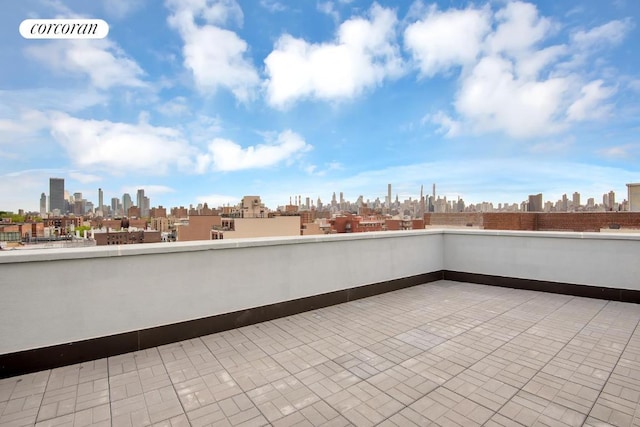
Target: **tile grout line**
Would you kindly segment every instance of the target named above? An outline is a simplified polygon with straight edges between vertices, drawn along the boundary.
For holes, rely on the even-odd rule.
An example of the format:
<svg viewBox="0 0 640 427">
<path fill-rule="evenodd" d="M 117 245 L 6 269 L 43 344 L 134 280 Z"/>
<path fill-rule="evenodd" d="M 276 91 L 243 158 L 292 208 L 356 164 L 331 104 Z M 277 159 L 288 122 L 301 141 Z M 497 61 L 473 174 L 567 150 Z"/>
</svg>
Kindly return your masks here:
<svg viewBox="0 0 640 427">
<path fill-rule="evenodd" d="M 371 383 L 367 380 L 375 375 L 371 376 L 366 379 L 363 379 L 352 373 L 362 381 L 359 382 L 364 382 L 370 385 L 383 394 L 392 399 L 397 401 L 403 405 L 403 407 L 388 416 L 375 425 L 385 422 L 395 415 L 408 407 L 426 395 L 424 395 L 414 400 L 408 405 L 401 402 L 394 398 L 387 392 L 379 388 L 374 384 Z M 490 297 L 464 307 L 459 310 L 429 321 L 420 326 L 422 326 L 449 316 L 463 312 L 463 311 L 491 300 L 495 300 L 512 292 L 506 290 L 499 295 Z M 537 294 L 534 295 L 527 299 L 503 312 L 499 313 L 476 326 L 452 337 L 447 339 L 441 343 L 432 347 L 433 348 L 445 343 L 456 337 L 476 328 L 496 318 L 505 313 L 531 301 L 537 297 Z M 377 355 L 394 364 L 394 367 L 399 365 L 401 363 L 396 363 L 388 359 L 382 355 Z M 392 367 L 379 372 L 377 375 L 394 368 Z M 442 385 L 438 385 L 437 387 L 430 391 L 431 392 L 438 389 Z M 418 327 L 412 327 L 408 330 L 420 328 Z M 422 353 L 426 353 L 430 350 L 423 350 Z M 338 334 L 336 334 L 345 339 L 348 339 Z M 326 402 L 330 407 L 334 407 Z M 350 372 L 348 369 L 344 368 L 345 370 Z M 392 336 L 385 339 L 393 338 Z M 378 341 L 375 343 L 379 343 L 382 341 Z M 403 291 L 402 289 L 397 291 Z M 406 344 L 413 345 L 408 343 Z M 403 322 L 397 321 L 401 323 Z"/>
<path fill-rule="evenodd" d="M 509 402 L 532 381 L 534 377 L 542 371 L 551 361 L 557 355 L 565 349 L 573 339 L 581 333 L 589 324 L 592 320 L 596 317 L 609 305 L 610 301 L 607 301 L 585 324 L 580 330 L 575 333 L 555 354 L 552 358 L 539 369 L 536 372 L 523 386 L 519 388 L 517 392 L 495 412 L 497 414 Z M 564 305 L 558 308 L 558 310 L 563 307 L 569 302 L 582 297 L 573 297 L 564 304 Z M 576 409 L 568 408 L 567 406 L 556 403 L 557 405 L 561 406 L 567 409 L 574 410 Z M 536 421 L 539 419 L 541 414 L 536 417 Z M 541 321 L 536 323 L 534 326 L 538 325 L 543 319 Z M 585 422 L 588 415 L 586 413 L 585 418 Z M 606 385 L 606 381 L 603 387 Z M 511 421 L 518 422 L 513 420 Z M 550 315 L 554 313 L 550 313 Z"/>
<path fill-rule="evenodd" d="M 600 391 L 599 389 L 598 395 L 594 401 L 589 411 L 586 415 L 585 422 L 587 418 L 589 418 L 591 413 L 613 373 L 624 353 L 629 344 L 629 343 L 640 326 L 640 318 L 636 323 L 636 325 L 633 330 L 626 342 L 624 347 L 620 353 L 612 369 L 607 376 L 605 381 Z M 637 418 L 635 414 L 639 411 L 637 406 L 632 419 L 633 421 Z M 599 421 L 606 422 L 601 420 Z"/>
<path fill-rule="evenodd" d="M 527 299 L 503 312 L 499 313 L 477 325 L 472 328 L 448 338 L 440 344 L 432 347 L 433 348 L 450 341 L 457 337 L 473 330 L 508 312 L 517 308 L 537 298 L 539 295 L 544 293 L 540 291 L 532 291 L 536 293 L 532 297 Z M 487 409 L 495 414 L 498 412 L 481 404 L 461 395 L 454 391 L 446 388 L 444 384 L 450 380 L 446 380 L 443 384 L 437 386 L 427 394 L 431 393 L 441 388 L 443 388 L 452 393 L 465 399 L 469 400 L 486 409 Z M 428 322 L 424 325 L 451 315 L 457 314 L 476 305 L 492 300 L 500 298 L 496 296 L 484 300 L 461 309 L 461 310 Z M 513 339 L 524 333 L 529 329 L 537 324 L 536 323 L 520 333 L 519 333 L 483 357 L 483 358 L 488 356 L 509 343 Z M 389 420 L 392 417 L 427 395 L 423 395 L 408 405 L 392 414 L 379 423 Z M 541 321 L 570 302 L 573 299 L 570 299 L 562 305 L 558 307 L 555 311 L 550 313 L 544 318 L 539 321 Z M 513 292 L 505 292 L 501 295 L 507 296 L 506 295 Z M 464 369 L 461 373 L 471 368 L 469 367 Z M 452 379 L 458 376 L 459 374 L 449 378 Z M 471 366 L 475 365 L 478 362 L 474 362 Z M 427 352 L 431 349 L 423 351 L 423 353 Z M 529 291 L 527 290 L 515 290 L 518 291 Z M 479 286 L 489 286 L 480 284 Z M 381 390 L 384 394 L 389 394 Z M 377 388 L 373 383 L 371 385 Z M 476 284 L 472 284 L 471 285 L 476 286 Z"/>
<path fill-rule="evenodd" d="M 190 426 L 191 424 L 187 412 L 183 404 L 177 389 L 176 390 L 176 385 L 170 375 L 166 365 L 159 348 L 160 346 L 156 347 L 156 348 L 164 369 L 169 379 L 171 386 L 175 393 L 179 403 L 184 415 L 188 422 Z M 167 418 L 169 421 L 172 417 Z M 180 342 L 180 347 L 183 347 Z M 201 341 L 199 337 L 196 338 Z M 188 356 L 187 354 L 187 358 L 189 358 Z M 160 422 L 163 420 L 159 421 Z"/>
<path fill-rule="evenodd" d="M 514 339 L 524 333 L 532 327 L 536 325 L 554 313 L 559 310 L 575 298 L 571 298 L 563 304 L 543 318 L 538 321 L 528 328 L 519 333 L 483 357 L 489 356 L 495 352 L 509 343 Z M 451 340 L 456 337 L 473 330 L 482 325 L 487 323 L 492 320 L 507 312 L 525 304 L 535 299 L 538 296 L 533 296 L 533 297 L 513 307 L 506 311 L 499 314 L 468 330 L 454 336 L 437 345 L 440 345 Z M 464 399 L 470 400 L 480 406 L 494 413 L 494 415 L 499 412 L 506 403 L 501 406 L 497 411 L 493 411 L 493 410 L 480 403 L 474 401 L 466 397 L 461 395 L 454 391 L 446 388 L 444 384 L 450 380 L 446 380 L 442 385 L 439 385 L 428 393 L 438 390 L 440 388 L 444 388 L 448 391 L 461 397 Z M 532 291 L 538 294 L 544 294 L 544 292 L 538 291 Z M 469 369 L 471 369 L 466 367 L 461 373 Z M 453 376 L 452 375 L 451 379 L 456 377 L 460 374 Z M 396 414 L 402 410 L 400 410 L 390 416 L 392 416 Z M 415 402 L 421 398 L 415 400 L 412 404 Z M 408 405 L 404 407 L 408 407 Z"/>
<path fill-rule="evenodd" d="M 352 373 L 354 375 L 360 379 L 361 381 L 370 385 L 388 397 L 400 403 L 403 407 L 394 412 L 379 422 L 374 424 L 377 425 L 383 423 L 410 406 L 411 405 L 425 396 L 425 395 L 413 400 L 410 404 L 404 404 L 396 399 L 387 392 L 379 388 L 374 384 L 370 383 L 368 379 L 376 375 L 369 376 L 367 379 L 363 379 Z M 422 353 L 426 353 L 432 348 L 434 348 L 451 340 L 456 337 L 476 328 L 498 317 L 503 314 L 528 302 L 536 298 L 534 294 L 532 297 L 514 306 L 503 312 L 499 313 L 483 322 L 483 323 L 445 340 L 441 343 L 434 346 L 427 350 L 423 350 Z M 422 326 L 427 324 L 464 311 L 473 307 L 487 302 L 488 301 L 498 299 L 500 296 L 493 296 L 464 307 L 456 311 L 437 318 L 423 324 Z M 379 372 L 375 375 L 385 372 L 397 366 L 400 366 L 400 363 L 396 363 L 388 359 L 382 355 L 377 355 L 394 364 L 394 366 Z M 506 290 L 499 295 L 507 295 L 512 292 Z M 439 385 L 428 393 L 430 393 L 443 386 Z M 420 327 L 412 327 L 408 330 L 417 329 Z M 341 334 L 336 334 L 347 340 L 347 338 L 340 335 Z M 344 368 L 347 372 L 352 372 L 345 368 Z M 376 344 L 382 342 L 377 340 Z M 332 408 L 334 407 L 325 401 Z M 388 339 L 396 336 L 385 338 Z M 402 289 L 397 291 L 403 291 Z M 416 375 L 422 376 L 420 375 L 416 373 Z M 399 323 L 403 322 L 398 321 Z M 406 344 L 413 345 L 408 343 Z"/>
<path fill-rule="evenodd" d="M 283 368 L 287 373 L 288 375 L 293 377 L 299 382 L 304 385 L 304 387 L 310 390 L 312 394 L 318 397 L 319 401 L 321 401 L 334 410 L 338 415 L 338 417 L 341 417 L 349 421 L 342 413 L 337 410 L 322 397 L 318 395 L 311 389 L 299 380 L 296 376 L 297 375 L 293 373 L 283 365 L 275 359 L 274 359 L 272 355 L 267 353 L 266 352 L 264 348 L 263 348 L 259 345 L 254 343 L 261 351 L 265 352 L 267 357 L 270 359 L 279 366 Z M 343 368 L 344 370 L 349 372 L 360 380 L 358 383 L 352 385 L 355 385 L 364 382 L 372 386 L 383 394 L 386 395 L 394 400 L 396 400 L 387 393 L 374 385 L 370 383 L 365 379 L 363 379 L 352 373 L 347 369 Z M 256 387 L 256 388 L 246 391 L 242 390 L 242 387 L 241 389 L 243 394 L 247 395 L 247 397 L 254 405 L 266 420 L 267 420 L 270 426 L 271 424 L 268 419 L 260 409 L 248 395 L 247 393 L 260 387 Z M 276 328 L 285 333 L 289 335 L 293 336 L 292 334 L 282 328 L 277 324 L 273 324 Z M 218 358 L 204 341 L 203 342 L 204 344 L 217 361 L 218 361 L 219 364 L 220 362 Z M 477 305 L 487 301 L 488 300 L 492 299 L 493 298 L 488 298 L 484 300 L 471 305 L 460 310 L 462 310 L 466 309 L 475 305 Z M 290 351 L 301 347 L 309 344 L 307 344 L 303 342 L 299 345 L 290 349 L 283 350 L 286 351 Z M 253 343 L 253 339 L 249 337 L 241 330 L 238 331 L 247 339 Z M 349 339 L 343 336 L 338 333 L 337 333 L 333 335 L 335 335 L 339 336 L 344 339 L 350 342 L 352 341 L 348 340 Z M 349 301 L 338 305 L 354 303 L 352 302 L 357 301 L 359 300 L 357 300 L 353 301 Z M 359 349 L 362 349 L 366 347 L 363 347 L 358 345 Z M 312 406 L 314 404 L 310 404 L 304 408 Z M 269 323 L 273 321 L 268 321 L 266 322 L 260 322 L 263 323 Z M 234 346 L 233 345 L 229 343 L 230 347 L 234 348 Z M 329 359 L 328 357 L 328 361 L 332 361 L 336 358 L 332 359 Z M 449 315 L 442 316 L 441 318 L 446 317 L 451 314 L 447 314 Z M 394 291 L 391 292 L 403 291 L 403 289 L 400 290 Z M 387 360 L 385 357 L 380 355 L 380 357 L 382 357 Z M 324 308 L 318 309 L 321 310 L 327 307 L 322 307 Z M 392 338 L 393 337 L 388 337 L 384 339 Z M 382 342 L 380 341 L 376 341 L 376 343 Z M 295 411 L 300 413 L 300 410 Z M 314 369 L 315 366 L 310 367 Z M 406 324 L 405 324 L 407 326 L 411 326 Z M 416 329 L 414 328 L 409 328 L 412 329 Z M 495 316 L 497 317 L 499 314 Z M 351 353 L 347 353 L 345 354 L 349 354 Z M 337 418 L 336 416 L 334 419 Z M 277 419 L 280 420 L 281 418 Z M 283 418 L 287 416 L 282 417 Z M 403 402 L 398 402 L 401 403 Z"/>
<path fill-rule="evenodd" d="M 476 302 L 462 308 L 454 312 L 449 313 L 427 322 L 419 326 L 423 326 L 429 323 L 443 319 L 452 315 L 457 314 L 463 311 L 474 307 L 475 306 L 485 303 L 490 300 L 498 298 L 496 297 L 491 297 L 485 299 L 481 301 Z M 387 337 L 382 340 L 375 341 L 374 343 L 366 346 L 362 346 L 353 342 L 348 338 L 344 336 L 339 332 L 333 334 L 345 340 L 357 345 L 361 349 L 365 349 L 373 345 L 378 344 L 385 340 L 393 338 L 398 335 L 400 335 L 400 333 Z M 415 327 L 402 322 L 403 321 L 396 321 L 408 327 L 408 329 L 401 333 L 405 333 L 413 329 L 417 329 L 420 327 Z M 516 306 L 509 309 L 510 310 L 531 300 L 536 298 L 536 296 L 533 296 L 529 299 L 521 303 Z M 497 314 L 484 322 L 485 323 L 505 313 L 506 312 L 502 312 Z M 301 347 L 308 344 L 303 343 L 300 345 L 287 350 L 290 351 Z M 286 331 L 276 324 L 275 326 L 282 331 L 291 335 Z M 390 292 L 390 293 L 397 292 L 401 292 L 405 290 L 403 289 L 399 290 Z M 342 303 L 344 304 L 348 304 L 358 300 Z M 453 338 L 463 333 L 468 331 L 468 330 L 454 336 Z M 470 330 L 481 325 L 478 325 L 473 328 L 469 329 Z M 388 359 L 387 360 L 393 363 L 394 362 Z M 407 343 L 408 344 L 413 346 L 413 344 Z M 379 356 L 384 358 L 384 356 L 380 355 Z M 447 338 L 445 342 L 449 340 Z M 486 286 L 484 285 L 478 285 L 481 286 Z M 250 339 L 249 337 L 246 338 Z"/>
<path fill-rule="evenodd" d="M 434 348 L 451 340 L 465 333 L 473 330 L 504 314 L 505 313 L 523 305 L 535 299 L 538 295 L 535 295 L 530 298 L 514 306 L 503 312 L 498 314 L 495 316 L 490 318 L 478 325 L 474 326 L 474 327 L 452 337 L 447 339 L 443 342 L 431 348 Z M 465 399 L 470 400 L 480 406 L 494 413 L 494 415 L 498 412 L 493 410 L 488 408 L 482 404 L 474 401 L 464 396 L 463 396 L 452 390 L 447 389 L 444 384 L 450 380 L 446 380 L 443 384 L 437 386 L 427 394 L 431 393 L 441 388 L 444 388 L 452 393 Z M 389 419 L 400 412 L 416 402 L 427 395 L 424 395 L 416 399 L 410 404 L 392 414 L 384 420 L 381 423 Z M 502 347 L 507 344 L 513 339 L 525 332 L 526 330 L 521 332 L 494 350 L 483 357 L 483 358 L 489 356 Z M 479 304 L 495 298 L 490 298 L 478 303 Z M 461 373 L 471 368 L 469 367 L 464 369 Z M 450 379 L 457 377 L 460 374 L 453 376 Z M 566 303 L 557 308 L 559 309 L 565 305 Z M 461 311 L 470 308 L 470 306 L 461 310 Z M 423 353 L 427 352 L 431 349 L 423 351 Z M 541 293 L 540 291 L 532 291 L 534 292 Z M 474 366 L 476 362 L 470 366 Z M 488 286 L 486 285 L 479 285 L 482 286 Z M 372 385 L 377 388 L 373 383 Z M 568 300 L 567 303 L 570 301 L 572 300 Z M 415 373 L 419 376 L 420 374 Z M 435 320 L 442 319 L 440 318 Z M 506 296 L 506 291 L 505 294 Z M 456 313 L 451 313 L 454 314 Z M 443 316 L 446 317 L 448 316 Z M 385 393 L 387 392 L 382 392 Z"/>
<path fill-rule="evenodd" d="M 34 425 L 37 424 L 39 415 L 42 408 L 43 403 L 44 399 L 44 394 L 45 396 L 48 387 L 49 381 L 51 378 L 51 374 L 53 369 L 50 369 L 48 373 L 47 378 L 43 392 L 42 398 L 38 407 L 38 411 L 37 411 L 35 420 L 34 421 Z M 74 413 L 74 417 L 75 419 L 75 415 Z M 15 386 L 14 389 L 15 391 Z"/>
<path fill-rule="evenodd" d="M 112 407 L 111 390 L 110 379 L 111 381 L 110 369 L 110 365 L 109 361 L 110 357 L 106 357 L 107 373 L 107 388 L 109 399 L 109 422 L 112 427 L 113 427 L 113 414 Z"/>
<path fill-rule="evenodd" d="M 204 340 L 202 340 L 200 336 L 196 338 L 201 341 L 204 346 L 214 358 L 224 371 L 228 373 L 234 380 L 234 383 L 237 385 L 241 392 L 232 396 L 230 396 L 226 399 L 232 399 L 237 396 L 244 395 L 253 405 L 261 416 L 267 421 L 267 426 L 272 424 L 262 411 L 249 396 L 247 393 L 260 387 L 256 387 L 250 390 L 246 391 L 242 388 L 238 382 L 221 362 Z M 220 407 L 220 411 L 224 414 L 225 417 L 228 421 L 228 418 L 219 404 L 220 401 L 213 402 Z M 185 415 L 188 421 L 191 426 L 191 422 L 185 410 Z M 203 381 L 208 390 L 211 391 L 208 384 Z M 231 348 L 236 349 L 229 342 L 225 339 Z M 253 418 L 245 421 L 242 423 L 245 423 L 254 419 L 258 417 Z M 199 372 L 197 377 L 202 378 L 202 376 Z M 252 340 L 245 336 L 249 341 L 253 342 Z M 277 364 L 279 365 L 278 361 L 272 360 Z M 215 335 L 220 333 L 210 334 L 208 335 Z M 173 386 L 175 387 L 172 380 L 171 381 Z M 182 401 L 180 401 L 180 402 L 182 406 Z M 266 355 L 269 357 L 271 355 Z M 225 398 L 221 400 L 226 400 Z M 187 356 L 189 359 L 191 358 Z M 267 384 L 271 384 L 270 382 Z M 166 365 L 165 368 L 166 371 Z M 177 395 L 177 389 L 176 392 Z M 164 360 L 163 363 L 164 365 Z M 183 409 L 184 411 L 184 406 Z"/>
</svg>

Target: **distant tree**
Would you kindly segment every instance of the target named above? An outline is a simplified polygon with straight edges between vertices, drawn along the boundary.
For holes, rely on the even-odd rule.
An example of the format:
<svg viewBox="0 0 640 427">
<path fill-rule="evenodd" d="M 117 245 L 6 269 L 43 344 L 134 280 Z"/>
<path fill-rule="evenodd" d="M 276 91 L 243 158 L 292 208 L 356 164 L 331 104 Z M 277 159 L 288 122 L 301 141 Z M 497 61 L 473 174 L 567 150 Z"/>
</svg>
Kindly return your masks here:
<svg viewBox="0 0 640 427">
<path fill-rule="evenodd" d="M 0 211 L 0 218 L 9 218 L 13 222 L 19 223 L 20 222 L 24 222 L 25 218 L 23 215 L 13 214 L 15 213 L 10 212 Z"/>
<path fill-rule="evenodd" d="M 25 221 L 25 216 L 16 214 L 15 214 L 11 216 L 12 223 L 13 222 L 19 223 Z"/>
<path fill-rule="evenodd" d="M 89 226 L 80 226 L 75 228 L 75 231 L 79 232 L 80 237 L 84 237 L 85 231 L 87 231 L 91 230 L 91 227 Z"/>
</svg>

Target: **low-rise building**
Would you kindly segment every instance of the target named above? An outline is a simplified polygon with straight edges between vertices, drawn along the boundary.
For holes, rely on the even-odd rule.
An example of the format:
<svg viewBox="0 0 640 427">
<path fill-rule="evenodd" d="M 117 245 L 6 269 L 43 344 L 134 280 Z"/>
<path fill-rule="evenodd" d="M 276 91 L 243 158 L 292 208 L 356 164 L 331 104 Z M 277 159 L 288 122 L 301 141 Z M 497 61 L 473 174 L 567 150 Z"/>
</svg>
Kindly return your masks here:
<svg viewBox="0 0 640 427">
<path fill-rule="evenodd" d="M 147 230 L 141 230 L 137 231 L 116 231 L 94 232 L 93 236 L 97 246 L 106 245 L 121 245 L 130 244 L 153 243 L 161 242 L 161 234 L 159 231 Z"/>
</svg>

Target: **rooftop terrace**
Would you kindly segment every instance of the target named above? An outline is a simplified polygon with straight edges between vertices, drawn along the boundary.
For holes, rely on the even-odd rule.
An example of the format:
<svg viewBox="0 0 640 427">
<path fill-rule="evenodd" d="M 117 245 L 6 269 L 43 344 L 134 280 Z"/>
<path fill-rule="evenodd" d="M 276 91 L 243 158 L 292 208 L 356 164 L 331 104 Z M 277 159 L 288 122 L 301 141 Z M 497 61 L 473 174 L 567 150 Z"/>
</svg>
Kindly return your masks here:
<svg viewBox="0 0 640 427">
<path fill-rule="evenodd" d="M 359 235 L 210 242 L 164 245 L 160 244 L 3 254 L 0 259 L 0 379 L 0 425 L 7 425 L 283 425 L 490 425 L 603 425 L 640 426 L 640 256 L 640 236 L 606 234 L 433 230 Z"/>
<path fill-rule="evenodd" d="M 640 309 L 634 304 L 447 281 L 439 281 L 194 339 L 89 362 L 0 380 L 0 425 L 133 425 L 310 425 L 398 425 L 554 425 L 640 425 Z"/>
</svg>

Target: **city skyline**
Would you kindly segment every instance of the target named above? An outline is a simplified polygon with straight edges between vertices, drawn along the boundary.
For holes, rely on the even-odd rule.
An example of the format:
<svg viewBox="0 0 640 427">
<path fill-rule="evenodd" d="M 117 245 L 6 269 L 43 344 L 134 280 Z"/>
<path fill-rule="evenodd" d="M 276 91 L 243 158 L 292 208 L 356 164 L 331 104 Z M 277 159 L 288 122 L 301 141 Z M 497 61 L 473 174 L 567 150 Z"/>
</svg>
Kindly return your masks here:
<svg viewBox="0 0 640 427">
<path fill-rule="evenodd" d="M 160 6 L 147 0 L 98 2 L 29 0 L 0 4 L 0 61 L 14 65 L 0 70 L 0 200 L 5 210 L 39 211 L 39 197 L 51 176 L 64 178 L 70 193 L 79 192 L 97 205 L 97 188 L 103 189 L 105 203 L 128 192 L 136 202 L 136 189 L 143 189 L 153 205 L 174 206 L 203 203 L 213 206 L 237 203 L 244 194 L 259 194 L 266 205 L 275 208 L 297 194 L 328 201 L 335 190 L 350 199 L 383 197 L 389 181 L 400 198 L 418 197 L 420 186 L 438 182 L 438 193 L 450 199 L 460 196 L 468 203 L 519 203 L 538 192 L 553 201 L 577 191 L 600 202 L 601 195 L 613 190 L 621 201 L 626 193 L 625 183 L 640 181 L 640 96 L 640 58 L 634 54 L 640 39 L 640 4 L 622 0 L 609 4 L 593 0 L 576 5 L 550 1 L 500 2 L 329 1 L 305 4 L 271 0 L 182 2 L 167 0 Z M 24 40 L 17 30 L 22 19 L 75 16 L 104 19 L 111 28 L 105 40 Z"/>
<path fill-rule="evenodd" d="M 601 195 L 592 197 L 576 191 L 572 193 L 563 193 L 562 197 L 555 200 L 545 198 L 542 193 L 530 194 L 521 201 L 496 201 L 468 202 L 460 195 L 451 199 L 438 193 L 436 182 L 426 189 L 422 184 L 418 196 L 401 197 L 398 193 L 393 191 L 393 184 L 388 182 L 386 194 L 373 197 L 360 194 L 355 200 L 345 196 L 343 191 L 334 191 L 330 198 L 314 197 L 300 194 L 289 196 L 289 200 L 266 208 L 274 211 L 289 205 L 293 205 L 309 209 L 322 207 L 326 208 L 333 205 L 344 206 L 351 207 L 365 203 L 369 208 L 382 209 L 398 203 L 410 202 L 419 204 L 424 201 L 425 212 L 434 207 L 453 206 L 460 202 L 468 208 L 477 207 L 481 210 L 512 210 L 516 207 L 521 210 L 523 205 L 527 204 L 527 210 L 536 211 L 568 211 L 583 207 L 592 209 L 599 206 L 609 210 L 622 210 L 622 206 L 629 201 L 624 195 L 618 195 L 612 190 Z M 98 187 L 98 204 L 93 203 L 89 196 L 80 192 L 71 192 L 65 188 L 64 178 L 49 178 L 50 196 L 43 192 L 39 198 L 40 214 L 59 212 L 60 216 L 65 214 L 63 209 L 51 208 L 51 195 L 55 191 L 56 196 L 67 194 L 65 201 L 69 202 L 67 213 L 79 215 L 93 213 L 104 216 L 126 216 L 130 207 L 140 208 L 141 204 L 145 204 L 140 211 L 140 217 L 148 217 L 150 209 L 159 207 L 167 209 L 182 207 L 199 209 L 203 206 L 213 209 L 239 205 L 246 194 L 235 202 L 218 205 L 210 205 L 206 202 L 195 203 L 182 203 L 175 205 L 152 204 L 150 198 L 146 196 L 144 187 L 136 189 L 135 205 L 130 193 L 125 193 L 120 197 L 110 197 L 110 204 L 104 204 L 104 191 Z M 443 205 L 436 205 L 436 201 L 447 202 Z M 639 186 L 640 184 L 626 184 Z"/>
</svg>

